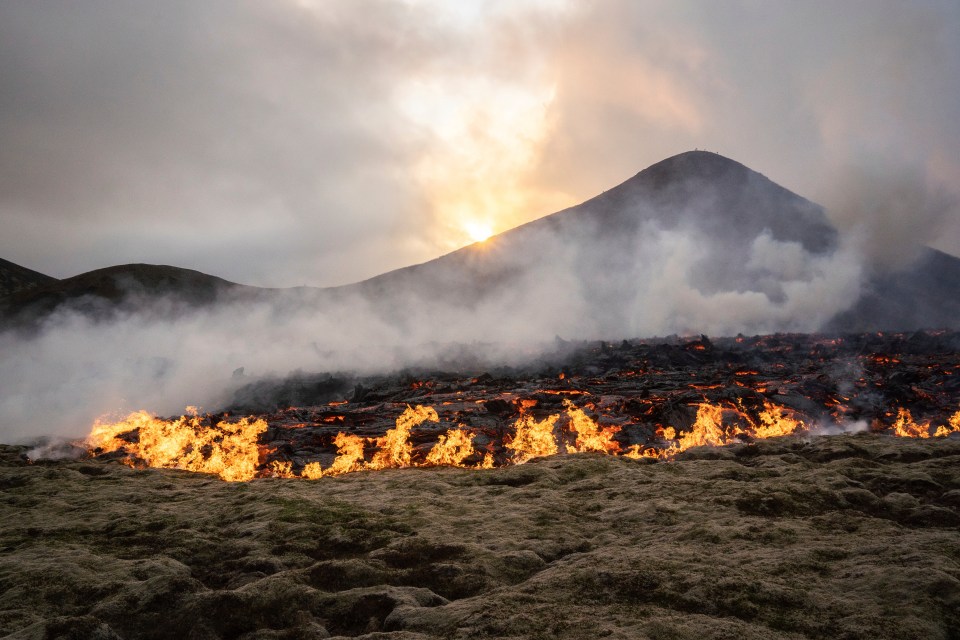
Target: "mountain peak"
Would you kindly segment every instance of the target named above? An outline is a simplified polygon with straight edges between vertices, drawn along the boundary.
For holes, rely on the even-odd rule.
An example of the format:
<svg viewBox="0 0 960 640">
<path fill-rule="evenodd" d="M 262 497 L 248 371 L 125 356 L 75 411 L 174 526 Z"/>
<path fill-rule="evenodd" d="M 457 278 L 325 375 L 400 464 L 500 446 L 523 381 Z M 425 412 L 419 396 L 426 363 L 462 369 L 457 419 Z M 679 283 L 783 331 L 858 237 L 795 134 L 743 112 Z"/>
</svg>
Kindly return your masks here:
<svg viewBox="0 0 960 640">
<path fill-rule="evenodd" d="M 715 152 L 696 150 L 681 153 L 658 162 L 637 174 L 638 176 L 645 175 L 655 179 L 667 179 L 677 177 L 716 177 L 735 172 L 743 174 L 757 173 L 740 163 Z"/>
</svg>

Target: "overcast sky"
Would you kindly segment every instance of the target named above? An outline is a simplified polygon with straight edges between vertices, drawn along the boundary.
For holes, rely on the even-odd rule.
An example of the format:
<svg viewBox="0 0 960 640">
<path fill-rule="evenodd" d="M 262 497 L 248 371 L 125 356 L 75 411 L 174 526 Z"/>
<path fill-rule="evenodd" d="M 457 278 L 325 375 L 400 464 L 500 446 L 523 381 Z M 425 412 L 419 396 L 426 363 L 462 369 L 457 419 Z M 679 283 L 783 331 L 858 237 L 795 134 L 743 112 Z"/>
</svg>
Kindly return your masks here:
<svg viewBox="0 0 960 640">
<path fill-rule="evenodd" d="M 903 2 L 639 1 L 440 2 L 427 0 L 99 1 L 0 0 L 0 257 L 61 278 L 112 264 L 146 262 L 193 268 L 243 283 L 270 286 L 343 284 L 447 253 L 487 229 L 497 232 L 585 200 L 664 158 L 694 148 L 717 151 L 826 206 L 841 228 L 864 227 L 875 253 L 896 252 L 906 237 L 960 255 L 960 4 L 956 0 Z"/>
</svg>

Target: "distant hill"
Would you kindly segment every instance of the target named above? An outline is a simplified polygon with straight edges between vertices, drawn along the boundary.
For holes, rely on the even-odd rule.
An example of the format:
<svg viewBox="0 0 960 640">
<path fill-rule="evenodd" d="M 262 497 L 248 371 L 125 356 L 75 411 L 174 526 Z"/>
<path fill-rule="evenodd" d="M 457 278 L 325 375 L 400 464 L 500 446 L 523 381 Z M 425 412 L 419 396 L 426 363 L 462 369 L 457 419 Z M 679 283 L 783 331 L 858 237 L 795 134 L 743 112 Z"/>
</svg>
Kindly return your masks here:
<svg viewBox="0 0 960 640">
<path fill-rule="evenodd" d="M 20 292 L 29 290 L 57 282 L 55 278 L 2 259 L 0 259 L 0 298 Z"/>
<path fill-rule="evenodd" d="M 149 306 L 161 301 L 170 306 L 170 312 L 185 308 L 213 304 L 230 295 L 256 294 L 259 289 L 238 284 L 193 270 L 164 265 L 130 264 L 99 269 L 61 280 L 48 278 L 29 288 L 24 288 L 0 299 L 0 314 L 8 323 L 25 324 L 49 314 L 62 305 L 69 304 L 72 309 L 96 317 L 110 315 L 121 310 L 133 310 Z"/>
<path fill-rule="evenodd" d="M 905 268 L 891 272 L 874 274 L 865 282 L 859 298 L 853 307 L 839 314 L 824 328 L 828 331 L 849 332 L 912 330 L 924 328 L 960 328 L 960 259 L 932 248 L 925 248 L 914 262 Z"/>
</svg>

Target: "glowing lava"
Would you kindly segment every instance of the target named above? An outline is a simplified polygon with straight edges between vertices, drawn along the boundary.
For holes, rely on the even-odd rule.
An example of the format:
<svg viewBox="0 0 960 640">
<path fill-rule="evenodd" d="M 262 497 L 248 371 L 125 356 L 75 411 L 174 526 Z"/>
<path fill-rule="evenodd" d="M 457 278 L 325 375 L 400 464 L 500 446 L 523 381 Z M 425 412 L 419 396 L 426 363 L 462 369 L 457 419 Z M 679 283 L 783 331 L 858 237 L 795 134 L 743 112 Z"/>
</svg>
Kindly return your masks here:
<svg viewBox="0 0 960 640">
<path fill-rule="evenodd" d="M 466 468 L 493 468 L 495 445 L 491 444 L 481 458 L 473 443 L 477 435 L 464 425 L 446 430 L 426 454 L 418 454 L 411 441 L 412 429 L 425 422 L 439 422 L 437 411 L 429 406 L 408 406 L 396 419 L 395 426 L 380 437 L 364 437 L 339 431 L 333 441 L 337 455 L 326 469 L 317 461 L 302 463 L 298 471 L 290 460 L 262 461 L 264 446 L 258 445 L 258 439 L 268 428 L 265 420 L 252 417 L 214 422 L 208 417 L 200 417 L 195 408 L 188 408 L 188 414 L 175 419 L 162 419 L 142 410 L 116 422 L 96 421 L 86 441 L 93 454 L 122 452 L 128 465 L 179 469 L 214 474 L 227 481 L 246 481 L 259 476 L 314 479 L 359 471 L 412 467 L 447 466 Z M 749 410 L 740 403 L 699 403 L 691 427 L 681 430 L 669 425 L 657 429 L 660 446 L 633 444 L 623 450 L 614 437 L 621 431 L 619 426 L 602 426 L 569 399 L 563 399 L 563 412 L 549 415 L 539 420 L 528 412 L 537 402 L 519 399 L 520 414 L 502 445 L 507 454 L 504 464 L 522 464 L 537 457 L 569 453 L 595 452 L 637 459 L 647 457 L 669 461 L 688 448 L 703 446 L 722 446 L 733 442 L 790 435 L 808 427 L 792 410 L 764 400 L 762 408 Z M 900 408 L 890 430 L 899 437 L 930 438 L 931 422 L 915 420 L 909 410 Z M 960 433 L 960 410 L 936 429 L 935 438 Z"/>
<path fill-rule="evenodd" d="M 256 477 L 259 454 L 257 439 L 268 428 L 264 419 L 242 418 L 236 422 L 221 421 L 214 425 L 206 424 L 194 409 L 193 414 L 170 420 L 160 419 L 144 411 L 135 412 L 118 422 L 96 422 L 87 441 L 90 448 L 105 453 L 123 449 L 128 455 L 130 465 L 137 459 L 152 467 L 171 468 L 214 474 L 227 481 L 245 481 Z M 133 431 L 137 431 L 138 441 L 130 442 L 118 437 Z"/>
<path fill-rule="evenodd" d="M 559 419 L 559 414 L 553 414 L 538 422 L 532 415 L 526 414 L 520 417 L 514 425 L 515 433 L 512 439 L 505 446 L 513 452 L 513 462 L 518 465 L 536 457 L 554 455 L 559 452 L 559 447 L 553 432 L 554 427 Z"/>
</svg>

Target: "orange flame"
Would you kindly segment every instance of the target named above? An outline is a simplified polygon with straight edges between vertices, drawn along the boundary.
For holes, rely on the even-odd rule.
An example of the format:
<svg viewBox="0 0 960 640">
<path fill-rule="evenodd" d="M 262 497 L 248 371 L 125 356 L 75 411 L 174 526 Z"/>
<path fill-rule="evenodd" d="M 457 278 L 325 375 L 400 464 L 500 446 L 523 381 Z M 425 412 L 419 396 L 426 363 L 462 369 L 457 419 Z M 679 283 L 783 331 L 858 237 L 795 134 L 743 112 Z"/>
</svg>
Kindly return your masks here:
<svg viewBox="0 0 960 640">
<path fill-rule="evenodd" d="M 415 408 L 408 406 L 402 414 L 397 418 L 395 428 L 388 430 L 384 436 L 376 440 L 378 449 L 367 468 L 375 470 L 379 469 L 408 467 L 411 463 L 412 446 L 409 442 L 409 436 L 412 428 L 428 420 L 435 422 L 439 421 L 437 412 L 431 407 L 418 406 Z"/>
<path fill-rule="evenodd" d="M 698 411 L 694 423 L 688 432 L 678 437 L 676 446 L 679 452 L 697 446 L 720 446 L 726 444 L 731 440 L 726 435 L 722 426 L 722 407 L 701 402 L 698 406 Z M 675 430 L 668 427 L 664 432 L 666 439 L 674 439 Z"/>
<path fill-rule="evenodd" d="M 915 422 L 909 410 L 903 408 L 899 408 L 897 418 L 892 427 L 894 431 L 895 435 L 903 437 L 926 438 L 930 438 L 929 429 L 930 425 L 929 422 L 919 423 Z"/>
<path fill-rule="evenodd" d="M 363 469 L 364 455 L 364 439 L 359 436 L 339 432 L 334 440 L 334 444 L 337 448 L 339 454 L 330 467 L 322 472 L 322 475 L 334 476 Z"/>
<path fill-rule="evenodd" d="M 950 417 L 946 426 L 941 426 L 936 430 L 935 437 L 944 437 L 948 436 L 952 433 L 960 433 L 960 409 L 954 415 Z"/>
<path fill-rule="evenodd" d="M 234 424 L 222 421 L 213 426 L 204 425 L 194 409 L 194 415 L 184 416 L 171 420 L 163 420 L 143 411 L 132 413 L 125 419 L 114 423 L 96 422 L 88 439 L 88 446 L 108 452 L 122 449 L 133 458 L 139 458 L 152 467 L 177 468 L 197 472 L 215 474 L 227 481 L 243 481 L 251 479 L 256 475 L 258 459 L 257 437 L 268 428 L 263 419 L 243 418 Z M 119 435 L 135 430 L 139 433 L 139 442 L 133 443 L 118 439 Z"/>
<path fill-rule="evenodd" d="M 571 453 L 586 452 L 597 452 L 613 454 L 620 452 L 620 446 L 612 437 L 621 429 L 617 427 L 601 427 L 582 410 L 577 408 L 570 400 L 563 400 L 567 415 L 570 420 L 571 429 L 577 433 L 575 445 L 566 449 Z"/>
<path fill-rule="evenodd" d="M 474 436 L 465 430 L 459 428 L 448 430 L 445 435 L 440 435 L 436 444 L 431 450 L 426 458 L 425 465 L 463 467 L 463 461 L 474 454 L 472 443 Z M 490 463 L 492 467 L 492 456 Z"/>
<path fill-rule="evenodd" d="M 324 474 L 319 462 L 310 462 L 304 466 L 300 474 L 300 477 L 306 479 L 320 479 Z"/>
<path fill-rule="evenodd" d="M 805 429 L 805 424 L 795 417 L 795 413 L 791 410 L 781 406 L 775 405 L 764 399 L 764 408 L 758 414 L 759 422 L 750 420 L 753 437 L 762 439 L 792 434 L 796 431 Z"/>
<path fill-rule="evenodd" d="M 119 422 L 96 421 L 86 442 L 92 451 L 127 453 L 127 463 L 211 473 L 229 481 L 246 481 L 258 476 L 314 479 L 357 471 L 416 466 L 452 466 L 466 468 L 465 461 L 478 453 L 473 446 L 475 435 L 462 425 L 441 435 L 422 463 L 413 462 L 412 428 L 426 421 L 440 421 L 435 408 L 409 405 L 383 437 L 370 438 L 339 432 L 333 441 L 338 453 L 332 464 L 324 470 L 319 462 L 309 462 L 296 474 L 290 461 L 275 460 L 259 469 L 258 436 L 268 428 L 265 420 L 248 417 L 235 422 L 209 423 L 191 406 L 186 415 L 166 421 L 144 411 L 134 412 Z M 575 434 L 574 444 L 563 446 L 564 436 L 555 433 L 561 414 L 553 414 L 539 421 L 524 411 L 536 402 L 520 400 L 521 414 L 514 424 L 514 435 L 503 445 L 512 452 L 510 462 L 519 465 L 535 457 L 555 455 L 565 449 L 569 453 L 598 452 L 638 459 L 647 457 L 668 460 L 694 446 L 724 446 L 744 435 L 759 439 L 788 435 L 807 427 L 794 411 L 764 400 L 762 409 L 753 413 L 741 405 L 700 403 L 692 426 L 682 433 L 670 425 L 657 431 L 666 443 L 663 449 L 634 443 L 624 451 L 614 439 L 621 427 L 602 427 L 567 398 L 562 401 L 570 434 Z M 900 437 L 930 438 L 931 423 L 915 421 L 909 410 L 900 408 L 891 430 Z M 960 432 L 960 410 L 936 429 L 935 438 Z M 474 468 L 490 469 L 494 466 L 493 454 L 488 451 Z M 371 460 L 366 462 L 367 447 L 375 447 Z M 136 439 L 124 435 L 136 431 Z"/>
<path fill-rule="evenodd" d="M 554 455 L 559 451 L 558 445 L 553 433 L 554 427 L 560 416 L 556 414 L 551 415 L 541 421 L 536 421 L 531 414 L 520 415 L 514 426 L 515 433 L 511 441 L 504 446 L 513 451 L 513 462 L 518 465 L 536 457 Z"/>
</svg>

